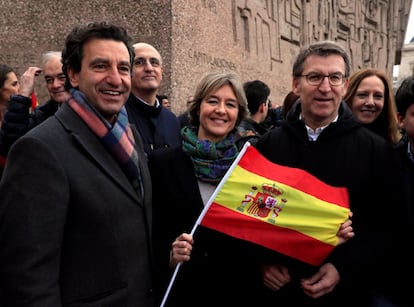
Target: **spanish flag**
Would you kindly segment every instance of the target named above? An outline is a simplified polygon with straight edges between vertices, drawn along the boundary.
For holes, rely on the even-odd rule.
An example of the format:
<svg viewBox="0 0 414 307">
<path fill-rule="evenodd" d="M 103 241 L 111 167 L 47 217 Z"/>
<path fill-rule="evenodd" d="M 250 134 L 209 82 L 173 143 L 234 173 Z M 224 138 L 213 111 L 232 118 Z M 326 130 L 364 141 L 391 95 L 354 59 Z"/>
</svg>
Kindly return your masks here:
<svg viewBox="0 0 414 307">
<path fill-rule="evenodd" d="M 338 243 L 337 233 L 341 224 L 349 218 L 349 201 L 347 189 L 328 185 L 301 169 L 283 166 L 270 162 L 265 158 L 251 145 L 247 142 L 238 157 L 222 180 L 200 216 L 197 222 L 204 226 L 237 238 L 249 241 L 310 264 L 319 266 Z"/>
<path fill-rule="evenodd" d="M 349 199 L 347 189 L 328 185 L 301 169 L 288 167 L 272 163 L 265 158 L 252 146 L 247 142 L 221 181 L 194 225 L 190 234 L 194 234 L 199 224 L 237 238 L 251 242 L 313 265 L 320 265 L 338 243 L 337 233 L 341 224 L 349 218 Z M 179 263 L 176 267 L 160 307 L 164 306 L 182 263 Z"/>
</svg>

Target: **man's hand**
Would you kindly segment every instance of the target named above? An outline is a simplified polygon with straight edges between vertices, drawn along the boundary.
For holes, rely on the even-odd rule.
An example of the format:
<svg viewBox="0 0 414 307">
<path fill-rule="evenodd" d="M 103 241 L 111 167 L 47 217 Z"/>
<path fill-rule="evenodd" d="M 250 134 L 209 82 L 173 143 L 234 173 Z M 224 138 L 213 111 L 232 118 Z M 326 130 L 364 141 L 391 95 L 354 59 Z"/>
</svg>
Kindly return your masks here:
<svg viewBox="0 0 414 307">
<path fill-rule="evenodd" d="M 262 268 L 262 275 L 264 283 L 265 286 L 275 291 L 280 289 L 281 288 L 291 280 L 291 278 L 287 268 L 283 266 L 279 265 L 271 264 L 273 265 L 263 265 Z"/>
<path fill-rule="evenodd" d="M 29 67 L 23 74 L 20 78 L 19 83 L 20 81 L 20 85 L 19 94 L 26 97 L 30 97 L 34 90 L 35 82 L 35 77 L 39 75 L 42 71 L 40 68 L 36 67 Z"/>
<path fill-rule="evenodd" d="M 317 298 L 322 296 L 332 291 L 339 282 L 340 280 L 340 276 L 338 272 L 334 266 L 330 263 L 326 263 L 320 267 L 319 271 L 309 278 L 301 280 L 301 285 L 303 289 L 305 294 L 313 298 Z"/>
</svg>

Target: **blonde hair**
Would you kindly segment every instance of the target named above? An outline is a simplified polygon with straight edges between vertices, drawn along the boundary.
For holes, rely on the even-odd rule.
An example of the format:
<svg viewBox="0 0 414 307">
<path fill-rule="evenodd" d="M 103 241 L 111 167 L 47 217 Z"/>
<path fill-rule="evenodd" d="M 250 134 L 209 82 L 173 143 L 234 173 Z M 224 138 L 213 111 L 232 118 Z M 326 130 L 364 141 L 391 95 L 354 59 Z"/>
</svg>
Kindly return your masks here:
<svg viewBox="0 0 414 307">
<path fill-rule="evenodd" d="M 244 90 L 243 85 L 240 79 L 237 74 L 233 73 L 216 72 L 212 72 L 205 75 L 198 84 L 195 92 L 193 102 L 189 106 L 188 111 L 190 120 L 190 124 L 196 127 L 200 125 L 199 117 L 200 105 L 203 99 L 209 95 L 210 93 L 214 92 L 225 85 L 230 85 L 233 89 L 235 93 L 238 103 L 239 108 L 238 112 L 238 116 L 236 122 L 235 129 L 240 123 L 246 117 L 248 113 L 247 108 L 247 101 Z"/>
</svg>

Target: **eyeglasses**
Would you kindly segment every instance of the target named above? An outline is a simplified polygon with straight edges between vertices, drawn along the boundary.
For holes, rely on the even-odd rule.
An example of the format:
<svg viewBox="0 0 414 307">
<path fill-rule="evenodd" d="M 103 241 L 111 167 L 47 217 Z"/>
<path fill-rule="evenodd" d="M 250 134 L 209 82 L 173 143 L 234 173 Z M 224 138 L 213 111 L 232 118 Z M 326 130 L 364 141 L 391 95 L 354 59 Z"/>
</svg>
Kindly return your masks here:
<svg viewBox="0 0 414 307">
<path fill-rule="evenodd" d="M 322 83 L 325 77 L 327 77 L 331 86 L 339 86 L 345 83 L 345 75 L 341 73 L 337 72 L 339 73 L 334 73 L 326 75 L 321 74 L 317 73 L 311 73 L 304 75 L 300 75 L 297 77 L 305 77 L 309 85 L 318 86 Z"/>
</svg>

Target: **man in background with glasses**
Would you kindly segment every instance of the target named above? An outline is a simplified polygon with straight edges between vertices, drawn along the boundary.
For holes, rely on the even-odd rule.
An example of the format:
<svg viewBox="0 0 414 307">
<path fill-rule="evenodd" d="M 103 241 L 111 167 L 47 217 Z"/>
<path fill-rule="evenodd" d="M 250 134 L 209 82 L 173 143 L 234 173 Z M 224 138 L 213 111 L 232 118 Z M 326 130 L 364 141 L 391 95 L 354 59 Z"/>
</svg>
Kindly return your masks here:
<svg viewBox="0 0 414 307">
<path fill-rule="evenodd" d="M 49 51 L 41 55 L 41 68 L 37 67 L 29 67 L 20 78 L 20 89 L 18 95 L 11 95 L 7 109 L 0 130 L 0 154 L 5 160 L 12 145 L 18 139 L 30 130 L 55 114 L 55 113 L 61 105 L 70 96 L 64 86 L 66 79 L 62 70 L 61 55 L 61 51 Z M 31 108 L 33 103 L 32 98 L 34 91 L 36 79 L 41 73 L 43 73 L 50 99 L 38 106 L 33 111 Z M 0 170 L 0 178 L 2 171 Z"/>
<path fill-rule="evenodd" d="M 299 102 L 294 105 L 280 127 L 263 136 L 255 146 L 270 161 L 281 165 L 303 169 L 330 186 L 347 187 L 355 237 L 336 247 L 320 266 L 312 266 L 269 251 L 264 251 L 259 257 L 261 263 L 264 291 L 260 297 L 264 300 L 263 306 L 276 301 L 278 307 L 293 306 L 371 306 L 377 282 L 389 283 L 397 281 L 388 279 L 383 274 L 395 259 L 386 254 L 392 237 L 397 238 L 404 236 L 398 231 L 399 221 L 401 188 L 396 171 L 396 162 L 390 144 L 362 127 L 353 116 L 343 99 L 348 87 L 348 77 L 350 73 L 350 59 L 342 47 L 332 41 L 323 41 L 311 45 L 301 50 L 293 66 L 292 91 L 300 96 Z M 306 212 L 297 212 L 305 218 L 313 218 Z M 386 220 L 386 227 L 379 227 L 378 222 Z M 397 255 L 402 251 L 395 249 Z"/>
<path fill-rule="evenodd" d="M 132 78 L 131 83 L 131 93 L 126 105 L 129 121 L 131 124 L 135 125 L 143 140 L 145 153 L 147 157 L 155 150 L 160 148 L 177 146 L 181 144 L 180 124 L 176 116 L 168 108 L 163 107 L 157 96 L 163 77 L 163 64 L 161 55 L 155 47 L 146 43 L 137 43 L 133 45 L 134 51 L 134 61 Z"/>
</svg>

